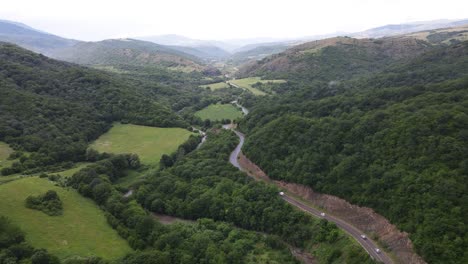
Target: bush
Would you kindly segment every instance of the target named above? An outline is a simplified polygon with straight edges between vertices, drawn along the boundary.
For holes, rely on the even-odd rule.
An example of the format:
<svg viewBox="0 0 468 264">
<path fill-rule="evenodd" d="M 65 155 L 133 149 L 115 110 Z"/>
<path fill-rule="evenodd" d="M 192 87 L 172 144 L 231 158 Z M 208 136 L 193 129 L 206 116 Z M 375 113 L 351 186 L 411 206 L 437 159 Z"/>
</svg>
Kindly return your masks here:
<svg viewBox="0 0 468 264">
<path fill-rule="evenodd" d="M 63 207 L 62 202 L 56 192 L 52 190 L 48 190 L 44 195 L 34 196 L 29 196 L 26 198 L 25 205 L 27 208 L 39 210 L 51 216 L 63 215 Z"/>
</svg>

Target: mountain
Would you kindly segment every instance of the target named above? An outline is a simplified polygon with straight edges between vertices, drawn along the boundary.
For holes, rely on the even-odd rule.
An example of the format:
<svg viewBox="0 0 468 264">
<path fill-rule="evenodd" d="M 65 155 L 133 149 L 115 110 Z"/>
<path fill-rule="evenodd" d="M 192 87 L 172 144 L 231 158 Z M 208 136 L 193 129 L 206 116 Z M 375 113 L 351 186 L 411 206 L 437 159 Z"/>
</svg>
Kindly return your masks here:
<svg viewBox="0 0 468 264">
<path fill-rule="evenodd" d="M 34 29 L 28 26 L 21 23 L 3 20 L 0 20 L 0 41 L 8 42 L 13 43 L 30 50 L 47 55 L 50 55 L 54 50 L 72 46 L 79 42 L 79 41 L 64 38 L 44 32 Z"/>
<path fill-rule="evenodd" d="M 407 34 L 399 36 L 394 36 L 397 37 L 405 38 L 409 37 L 423 40 L 435 45 L 444 44 L 452 44 L 462 42 L 468 40 L 468 24 L 460 26 L 447 28 L 435 29 L 425 31 L 421 31 Z"/>
<path fill-rule="evenodd" d="M 4 141 L 17 150 L 35 152 L 25 164 L 15 167 L 12 173 L 23 171 L 33 172 L 39 168 L 45 168 L 66 162 L 84 160 L 84 155 L 89 142 L 95 139 L 109 128 L 113 122 L 119 121 L 152 126 L 169 126 L 186 127 L 186 123 L 168 108 L 154 84 L 152 90 L 146 89 L 140 84 L 115 75 L 65 62 L 54 60 L 11 44 L 0 42 L 0 49 L 0 137 L 0 141 Z"/>
<path fill-rule="evenodd" d="M 366 74 L 377 71 L 396 61 L 413 57 L 431 48 L 431 46 L 428 42 L 412 38 L 385 38 L 376 40 L 372 39 L 355 39 L 347 37 L 337 37 L 328 39 L 313 41 L 291 47 L 283 52 L 265 58 L 258 61 L 252 61 L 239 68 L 238 76 L 244 77 L 249 76 L 261 76 L 274 79 L 295 79 L 293 78 L 303 79 L 329 81 L 336 81 L 353 77 L 360 74 Z"/>
<path fill-rule="evenodd" d="M 219 60 L 224 59 L 232 55 L 228 52 L 216 46 L 210 45 L 212 46 L 206 45 L 204 46 L 167 46 L 173 49 L 184 53 L 189 54 L 202 59 L 207 60 Z"/>
<path fill-rule="evenodd" d="M 462 20 L 442 20 L 426 21 L 416 22 L 405 24 L 397 24 L 387 25 L 380 27 L 370 29 L 360 32 L 349 34 L 349 36 L 357 38 L 377 38 L 404 34 L 421 31 L 425 31 L 435 29 L 454 27 L 468 24 L 468 19 L 464 19 Z"/>
<path fill-rule="evenodd" d="M 214 46 L 224 50 L 230 53 L 237 52 L 241 48 L 246 46 L 258 44 L 259 45 L 268 45 L 268 43 L 275 43 L 291 41 L 289 39 L 279 38 L 241 38 L 237 39 L 215 40 L 206 40 L 194 39 L 183 36 L 172 34 L 167 35 L 148 36 L 138 37 L 134 37 L 137 39 L 154 42 L 161 45 L 176 46 L 193 47 Z M 254 48 L 253 46 L 250 48 Z"/>
<path fill-rule="evenodd" d="M 195 47 L 204 47 L 209 46 L 207 47 L 213 46 L 217 47 L 226 51 L 230 51 L 236 48 L 237 46 L 227 42 L 212 40 L 204 40 L 194 39 L 174 34 L 166 34 L 168 35 L 147 36 L 139 37 L 135 37 L 135 39 L 138 39 L 152 42 L 157 44 L 171 46 Z"/>
<path fill-rule="evenodd" d="M 240 124 L 240 128 L 248 135 L 243 151 L 273 179 L 303 184 L 312 187 L 314 191 L 335 195 L 353 203 L 372 208 L 409 234 L 417 252 L 429 263 L 467 263 L 468 257 L 464 249 L 468 247 L 467 233 L 468 215 L 468 184 L 466 180 L 468 159 L 468 114 L 468 41 L 451 44 L 427 47 L 427 41 L 386 38 L 379 44 L 371 40 L 335 39 L 306 46 L 316 48 L 316 56 L 327 56 L 322 60 L 316 60 L 307 68 L 298 57 L 288 60 L 283 77 L 293 80 L 276 91 L 278 95 L 256 98 L 249 114 Z M 339 56 L 330 56 L 323 46 L 335 47 L 337 42 L 349 46 L 354 43 L 358 48 L 340 48 Z M 384 67 L 368 63 L 385 54 L 401 58 L 387 64 L 388 58 L 382 61 Z M 363 60 L 351 60 L 357 50 Z M 295 75 L 292 69 L 303 69 L 305 74 Z M 387 45 L 382 54 L 374 45 Z M 346 69 L 334 68 L 343 63 L 349 64 Z M 299 50 L 292 48 L 297 52 L 306 50 L 304 46 Z M 344 70 L 358 74 L 344 74 Z M 340 82 L 327 81 L 340 78 Z M 407 41 L 406 46 L 399 42 L 403 40 Z M 280 59 L 287 60 L 286 56 L 282 54 Z M 306 73 L 313 76 L 314 82 Z"/>
<path fill-rule="evenodd" d="M 129 39 L 115 39 L 96 42 L 86 42 L 68 39 L 57 36 L 41 31 L 32 28 L 24 24 L 10 21 L 0 20 L 0 41 L 3 41 L 16 44 L 27 49 L 40 53 L 53 58 L 85 65 L 118 67 L 127 66 L 154 66 L 180 70 L 185 71 L 203 71 L 205 67 L 199 58 L 194 55 L 185 52 L 181 49 L 173 48 L 144 41 Z M 223 51 L 216 48 L 202 47 L 201 48 L 187 51 L 192 51 L 193 54 L 199 53 L 205 56 L 223 56 Z"/>
<path fill-rule="evenodd" d="M 136 66 L 149 67 L 162 67 L 186 71 L 202 71 L 205 67 L 199 59 L 193 56 L 171 48 L 166 46 L 160 45 L 150 42 L 131 39 L 111 39 L 97 42 L 81 42 L 69 47 L 57 50 L 52 55 L 54 58 L 84 65 L 120 67 Z"/>
<path fill-rule="evenodd" d="M 282 52 L 291 46 L 285 43 L 261 43 L 259 44 L 251 44 L 237 49 L 235 53 L 230 57 L 234 62 L 238 63 L 242 63 L 251 60 L 257 60 L 262 59 L 270 55 Z"/>
</svg>

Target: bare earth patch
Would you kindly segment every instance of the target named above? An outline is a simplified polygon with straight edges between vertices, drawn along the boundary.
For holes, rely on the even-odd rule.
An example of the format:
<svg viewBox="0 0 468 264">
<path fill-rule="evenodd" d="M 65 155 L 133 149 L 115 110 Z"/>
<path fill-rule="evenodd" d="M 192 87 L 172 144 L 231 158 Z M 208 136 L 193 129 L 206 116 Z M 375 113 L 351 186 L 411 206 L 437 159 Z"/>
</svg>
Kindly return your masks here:
<svg viewBox="0 0 468 264">
<path fill-rule="evenodd" d="M 312 255 L 297 248 L 291 247 L 289 248 L 291 253 L 296 259 L 300 260 L 301 263 L 306 264 L 314 264 L 319 263 Z"/>
<path fill-rule="evenodd" d="M 152 213 L 152 216 L 161 223 L 165 225 L 172 224 L 178 222 L 188 224 L 192 224 L 196 221 L 184 219 L 168 215 L 162 214 Z"/>
<path fill-rule="evenodd" d="M 241 153 L 239 157 L 239 163 L 242 167 L 247 169 L 246 173 L 258 180 L 263 180 L 274 183 L 279 187 L 286 189 L 287 191 L 300 197 L 317 207 L 323 208 L 330 213 L 353 225 L 357 228 L 367 233 L 375 234 L 380 242 L 386 246 L 395 256 L 399 263 L 421 264 L 426 263 L 421 257 L 414 252 L 414 248 L 408 233 L 399 231 L 397 227 L 389 222 L 387 219 L 373 211 L 371 208 L 357 206 L 335 196 L 314 192 L 310 187 L 298 184 L 272 180 L 255 164 L 249 160 L 246 156 Z"/>
</svg>

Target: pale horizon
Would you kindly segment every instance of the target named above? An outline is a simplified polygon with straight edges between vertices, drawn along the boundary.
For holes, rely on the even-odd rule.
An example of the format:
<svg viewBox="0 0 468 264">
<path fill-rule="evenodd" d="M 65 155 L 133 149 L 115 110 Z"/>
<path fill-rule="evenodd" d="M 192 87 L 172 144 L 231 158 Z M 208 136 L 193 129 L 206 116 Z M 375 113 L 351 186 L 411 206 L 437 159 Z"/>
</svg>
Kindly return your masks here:
<svg viewBox="0 0 468 264">
<path fill-rule="evenodd" d="M 395 1 L 379 0 L 345 1 L 339 0 L 325 1 L 302 1 L 298 0 L 282 1 L 247 0 L 229 1 L 202 0 L 198 1 L 175 0 L 171 1 L 147 1 L 143 0 L 125 1 L 96 1 L 86 0 L 69 2 L 54 0 L 35 1 L 29 0 L 17 0 L 4 2 L 0 11 L 0 19 L 23 23 L 36 29 L 67 38 L 88 41 L 96 41 L 113 38 L 129 38 L 173 34 L 201 40 L 222 40 L 255 38 L 290 39 L 316 35 L 357 32 L 376 27 L 392 24 L 400 24 L 424 21 L 447 19 L 452 20 L 468 18 L 468 2 L 457 0 L 435 1 Z"/>
</svg>

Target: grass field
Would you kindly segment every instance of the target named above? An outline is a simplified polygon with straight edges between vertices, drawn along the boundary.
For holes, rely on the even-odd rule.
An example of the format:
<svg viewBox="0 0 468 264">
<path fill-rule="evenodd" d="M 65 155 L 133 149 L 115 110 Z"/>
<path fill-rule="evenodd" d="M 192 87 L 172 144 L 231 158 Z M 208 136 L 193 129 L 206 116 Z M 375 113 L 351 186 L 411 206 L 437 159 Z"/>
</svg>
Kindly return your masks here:
<svg viewBox="0 0 468 264">
<path fill-rule="evenodd" d="M 84 198 L 74 190 L 68 190 L 55 186 L 46 179 L 41 179 L 37 177 L 29 177 L 0 185 L 0 214 L 8 217 L 25 232 L 27 241 L 37 248 L 45 248 L 55 255 L 63 259 L 74 255 L 85 256 L 95 255 L 109 260 L 119 258 L 132 251 L 126 241 L 118 236 L 117 232 L 109 226 L 102 211 L 89 199 Z M 55 190 L 63 202 L 64 212 L 62 216 L 49 216 L 40 211 L 26 208 L 24 202 L 28 195 L 38 195 L 44 193 L 48 190 Z"/>
<path fill-rule="evenodd" d="M 53 175 L 59 175 L 63 176 L 67 178 L 73 176 L 73 174 L 74 174 L 80 170 L 93 163 L 87 162 L 79 162 L 81 163 L 76 163 L 73 168 L 63 171 L 51 173 Z"/>
<path fill-rule="evenodd" d="M 9 156 L 13 151 L 14 150 L 10 148 L 8 144 L 5 143 L 0 141 L 0 168 L 9 166 L 11 162 L 12 161 L 8 161 L 7 159 Z"/>
<path fill-rule="evenodd" d="M 202 88 L 205 88 L 210 87 L 211 91 L 224 88 L 230 88 L 230 87 L 227 83 L 223 82 L 217 82 L 219 83 L 215 83 L 204 85 L 199 86 Z"/>
<path fill-rule="evenodd" d="M 19 174 L 12 174 L 14 175 L 4 176 L 0 176 L 0 185 L 3 184 L 16 180 L 17 180 L 21 178 L 26 177 L 26 176 Z M 1 200 L 0 202 L 1 204 Z"/>
<path fill-rule="evenodd" d="M 169 154 L 177 150 L 178 146 L 186 141 L 192 133 L 187 130 L 179 128 L 159 128 L 126 124 L 114 124 L 114 126 L 106 133 L 97 139 L 90 147 L 99 151 L 100 152 L 117 153 L 134 153 L 138 154 L 142 163 L 148 165 L 158 165 L 160 159 L 163 154 Z"/>
<path fill-rule="evenodd" d="M 237 108 L 231 104 L 213 104 L 201 110 L 196 112 L 195 115 L 199 117 L 203 120 L 208 119 L 213 121 L 225 119 L 235 119 L 241 117 L 242 117 L 242 112 Z"/>
<path fill-rule="evenodd" d="M 283 83 L 287 81 L 283 80 L 263 80 L 259 77 L 251 77 L 249 78 L 248 78 L 232 80 L 230 82 L 242 88 L 246 89 L 250 91 L 255 95 L 266 95 L 266 93 L 251 86 L 257 82 L 266 83 L 270 82 L 275 83 Z"/>
</svg>

